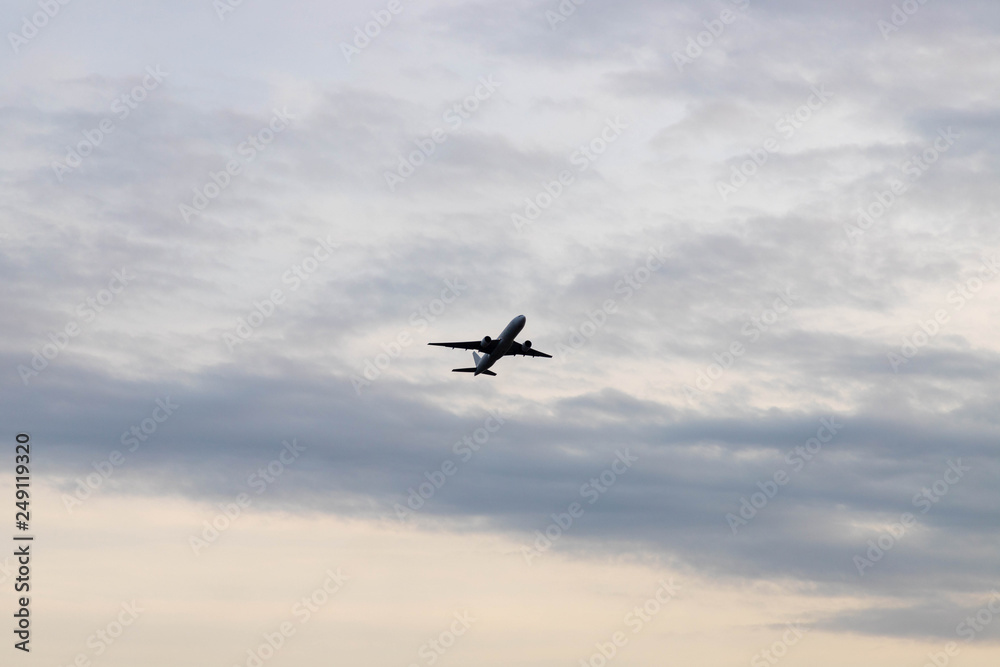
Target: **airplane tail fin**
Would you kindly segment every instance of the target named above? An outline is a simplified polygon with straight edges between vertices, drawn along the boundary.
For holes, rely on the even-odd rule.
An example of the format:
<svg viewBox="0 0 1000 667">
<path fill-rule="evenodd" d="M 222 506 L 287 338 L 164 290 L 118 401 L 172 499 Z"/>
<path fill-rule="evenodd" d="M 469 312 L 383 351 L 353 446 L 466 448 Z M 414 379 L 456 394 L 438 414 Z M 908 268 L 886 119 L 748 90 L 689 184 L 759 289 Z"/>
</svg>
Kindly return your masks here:
<svg viewBox="0 0 1000 667">
<path fill-rule="evenodd" d="M 476 366 L 471 368 L 463 368 L 453 369 L 453 372 L 469 372 L 473 373 L 477 372 L 479 366 L 481 362 L 481 358 L 477 352 L 473 351 L 473 356 Z M 489 370 L 484 370 L 479 372 L 491 376 L 496 376 L 496 373 Z"/>
</svg>

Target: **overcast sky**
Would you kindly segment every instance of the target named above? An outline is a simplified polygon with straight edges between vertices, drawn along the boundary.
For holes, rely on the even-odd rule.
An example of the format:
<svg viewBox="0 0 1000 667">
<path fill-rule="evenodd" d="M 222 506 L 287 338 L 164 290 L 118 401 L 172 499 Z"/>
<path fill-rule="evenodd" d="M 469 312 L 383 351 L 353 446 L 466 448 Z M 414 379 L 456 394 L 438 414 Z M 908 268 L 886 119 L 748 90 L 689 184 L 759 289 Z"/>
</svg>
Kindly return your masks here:
<svg viewBox="0 0 1000 667">
<path fill-rule="evenodd" d="M 9 449 L 0 491 L 10 497 L 14 433 L 29 432 L 34 446 L 35 626 L 32 661 L 66 666 L 81 655 L 99 665 L 328 665 L 580 665 L 615 647 L 609 664 L 921 665 L 940 652 L 966 666 L 995 665 L 1000 632 L 1000 556 L 998 380 L 1000 108 L 1000 5 L 986 0 L 622 2 L 348 2 L 12 0 L 2 7 L 0 229 L 2 409 Z M 425 344 L 495 337 L 519 313 L 528 319 L 521 336 L 554 359 L 503 358 L 489 377 L 454 374 L 472 355 Z M 132 603 L 143 610 L 113 643 L 92 639 Z M 325 600 L 304 621 L 294 605 L 311 594 Z M 294 630 L 270 656 L 265 641 L 285 623 Z M 8 561 L 0 561 L 6 608 L 13 607 Z"/>
</svg>

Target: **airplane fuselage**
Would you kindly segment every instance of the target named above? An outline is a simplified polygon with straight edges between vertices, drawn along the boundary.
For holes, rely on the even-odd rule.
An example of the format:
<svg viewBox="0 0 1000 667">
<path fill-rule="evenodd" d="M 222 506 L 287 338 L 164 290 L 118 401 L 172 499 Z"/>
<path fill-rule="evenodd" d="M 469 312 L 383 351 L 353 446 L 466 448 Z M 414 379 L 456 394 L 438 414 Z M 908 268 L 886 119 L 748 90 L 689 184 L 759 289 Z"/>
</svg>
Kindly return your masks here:
<svg viewBox="0 0 1000 667">
<path fill-rule="evenodd" d="M 518 335 L 525 325 L 526 319 L 525 315 L 519 315 L 510 322 L 501 333 L 496 342 L 496 347 L 489 353 L 484 354 L 478 361 L 474 375 L 477 375 L 487 370 L 508 351 Z"/>
</svg>

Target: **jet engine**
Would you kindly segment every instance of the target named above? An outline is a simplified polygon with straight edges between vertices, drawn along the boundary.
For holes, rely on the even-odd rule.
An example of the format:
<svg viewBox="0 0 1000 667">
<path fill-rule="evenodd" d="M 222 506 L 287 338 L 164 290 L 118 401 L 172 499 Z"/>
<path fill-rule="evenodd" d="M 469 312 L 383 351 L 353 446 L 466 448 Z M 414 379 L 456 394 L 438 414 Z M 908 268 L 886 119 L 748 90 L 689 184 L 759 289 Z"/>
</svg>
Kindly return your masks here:
<svg viewBox="0 0 1000 667">
<path fill-rule="evenodd" d="M 522 348 L 525 350 L 530 350 L 532 346 L 531 340 L 527 340 L 522 344 Z"/>
<path fill-rule="evenodd" d="M 481 348 L 484 350 L 489 346 L 492 341 L 491 337 L 489 336 L 484 336 L 482 340 L 481 341 Z"/>
</svg>

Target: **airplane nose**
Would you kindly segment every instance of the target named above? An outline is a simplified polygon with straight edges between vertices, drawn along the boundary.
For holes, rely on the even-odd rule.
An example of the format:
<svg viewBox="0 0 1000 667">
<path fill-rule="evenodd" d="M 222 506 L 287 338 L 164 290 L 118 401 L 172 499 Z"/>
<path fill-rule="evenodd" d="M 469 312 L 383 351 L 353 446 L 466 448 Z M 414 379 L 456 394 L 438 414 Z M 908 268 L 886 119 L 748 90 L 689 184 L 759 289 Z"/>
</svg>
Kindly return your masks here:
<svg viewBox="0 0 1000 667">
<path fill-rule="evenodd" d="M 524 315 L 520 315 L 516 318 L 518 322 L 522 323 L 522 324 L 526 322 L 526 318 Z"/>
</svg>

